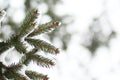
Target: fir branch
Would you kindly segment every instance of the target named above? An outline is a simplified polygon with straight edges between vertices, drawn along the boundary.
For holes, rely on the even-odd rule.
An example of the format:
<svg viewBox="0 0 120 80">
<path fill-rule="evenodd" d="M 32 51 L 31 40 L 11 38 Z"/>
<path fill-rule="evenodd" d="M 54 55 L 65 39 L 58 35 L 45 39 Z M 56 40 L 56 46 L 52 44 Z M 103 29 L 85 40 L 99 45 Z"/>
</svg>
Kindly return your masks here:
<svg viewBox="0 0 120 80">
<path fill-rule="evenodd" d="M 28 26 L 27 24 L 26 27 L 22 30 L 21 31 L 17 36 L 19 36 L 19 38 L 22 37 L 27 34 L 35 27 L 36 23 L 35 22 L 31 22 Z"/>
<path fill-rule="evenodd" d="M 19 73 L 12 71 L 8 69 L 9 70 L 5 71 L 4 75 L 9 79 L 20 80 L 27 80 L 27 78 L 23 75 Z"/>
<path fill-rule="evenodd" d="M 52 21 L 45 24 L 40 25 L 39 24 L 38 29 L 34 30 L 33 32 L 28 35 L 28 37 L 31 37 L 39 34 L 53 30 L 58 26 L 60 25 L 60 22 L 57 21 L 53 22 Z"/>
<path fill-rule="evenodd" d="M 34 10 L 30 10 L 26 16 L 23 22 L 23 25 L 29 24 L 30 22 L 34 22 L 34 21 L 38 16 L 39 14 L 37 9 L 32 9 Z M 26 27 L 24 26 L 23 26 L 21 27 Z"/>
<path fill-rule="evenodd" d="M 23 66 L 21 65 L 23 64 L 18 64 L 12 63 L 14 64 L 9 65 L 7 69 L 8 69 L 15 72 L 16 71 L 21 70 Z"/>
<path fill-rule="evenodd" d="M 21 26 L 18 30 L 18 34 L 17 34 L 19 37 L 20 38 L 24 36 L 30 32 L 35 26 L 36 22 L 35 21 L 38 17 L 39 14 L 37 9 L 35 10 L 36 9 L 33 10 L 27 14 L 25 20 L 24 20 L 22 25 Z"/>
<path fill-rule="evenodd" d="M 39 74 L 37 72 L 33 71 L 25 71 L 25 74 L 31 78 L 31 79 L 36 80 L 48 80 L 48 79 L 47 75 Z"/>
<path fill-rule="evenodd" d="M 42 51 L 54 54 L 58 54 L 59 53 L 59 49 L 48 43 L 42 40 L 34 39 L 30 39 L 26 38 L 25 40 L 30 44 L 34 46 L 39 49 L 39 47 Z"/>
<path fill-rule="evenodd" d="M 21 62 L 27 66 L 32 60 L 33 62 L 38 63 L 36 64 L 43 67 L 47 67 L 47 68 L 51 66 L 54 66 L 54 62 L 50 59 L 44 57 L 40 55 L 32 54 L 28 54 L 22 58 L 21 61 Z"/>
<path fill-rule="evenodd" d="M 16 64 L 12 64 L 5 68 L 5 70 L 4 74 L 8 79 L 21 80 L 27 80 L 27 78 L 23 75 L 17 72 L 17 71 L 22 69 L 22 64 L 18 64 L 20 63 Z"/>
<path fill-rule="evenodd" d="M 12 46 L 14 46 L 17 51 L 21 53 L 24 53 L 24 55 L 21 59 L 18 64 L 11 64 L 13 65 L 6 66 L 0 62 L 0 80 L 2 79 L 2 80 L 9 78 L 7 79 L 22 80 L 27 80 L 26 75 L 27 76 L 34 80 L 48 80 L 48 79 L 47 75 L 39 74 L 37 72 L 31 71 L 25 71 L 26 76 L 24 76 L 23 74 L 19 73 L 18 74 L 18 70 L 21 70 L 23 64 L 27 65 L 32 61 L 36 63 L 40 66 L 49 68 L 49 67 L 54 65 L 54 62 L 50 59 L 44 57 L 40 55 L 34 54 L 40 49 L 45 52 L 53 54 L 57 54 L 59 53 L 59 49 L 52 45 L 42 40 L 27 38 L 30 37 L 46 32 L 50 31 L 54 29 L 58 26 L 59 26 L 60 23 L 58 21 L 54 22 L 50 22 L 45 24 L 39 25 L 38 28 L 33 31 L 32 31 L 36 25 L 35 19 L 36 20 L 38 16 L 39 15 L 38 10 L 33 10 L 27 14 L 25 19 L 24 19 L 23 23 L 19 29 L 18 29 L 17 33 L 8 40 L 5 42 L 0 42 L 0 54 Z M 32 51 L 28 52 L 27 52 L 24 42 L 25 41 L 26 41 L 30 44 L 34 46 L 34 49 Z M 27 37 L 23 38 L 25 35 L 29 35 Z M 24 40 L 24 41 L 21 41 L 21 38 L 25 39 Z M 4 69 L 4 71 L 1 70 Z"/>
<path fill-rule="evenodd" d="M 47 67 L 47 68 L 51 66 L 54 66 L 54 62 L 50 59 L 43 57 L 44 56 L 33 54 L 35 55 L 31 55 L 30 57 L 33 62 L 38 63 L 36 64 L 43 67 Z"/>
</svg>

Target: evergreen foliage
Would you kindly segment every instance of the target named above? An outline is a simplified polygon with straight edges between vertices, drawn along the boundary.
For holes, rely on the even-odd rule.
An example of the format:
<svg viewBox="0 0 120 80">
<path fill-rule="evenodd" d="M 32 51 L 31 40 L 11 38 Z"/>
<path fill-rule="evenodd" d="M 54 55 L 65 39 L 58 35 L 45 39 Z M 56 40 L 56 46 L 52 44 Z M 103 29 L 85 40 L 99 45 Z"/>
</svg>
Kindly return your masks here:
<svg viewBox="0 0 120 80">
<path fill-rule="evenodd" d="M 39 24 L 37 29 L 34 28 L 38 25 L 35 24 L 38 22 L 34 21 L 38 18 L 39 14 L 38 10 L 37 9 L 33 9 L 27 14 L 24 20 L 22 25 L 21 26 L 16 32 L 17 33 L 13 34 L 14 35 L 9 38 L 11 39 L 1 42 L 0 43 L 0 54 L 1 54 L 10 48 L 13 47 L 21 54 L 23 54 L 22 58 L 21 58 L 17 64 L 13 63 L 12 64 L 8 66 L 6 65 L 1 61 L 0 62 L 0 80 L 5 80 L 9 79 L 18 80 L 48 80 L 48 79 L 47 75 L 44 75 L 40 73 L 38 73 L 34 71 L 29 70 L 25 70 L 25 72 L 23 74 L 19 72 L 23 67 L 24 65 L 27 66 L 31 61 L 35 62 L 38 66 L 49 68 L 49 67 L 54 66 L 55 63 L 52 60 L 42 56 L 35 53 L 39 51 L 37 50 L 40 50 L 46 53 L 54 54 L 58 54 L 60 50 L 51 44 L 45 41 L 38 39 L 34 39 L 34 36 L 38 35 L 42 33 L 50 31 L 56 28 L 57 25 L 58 27 L 60 23 L 57 21 L 52 21 L 45 24 Z M 26 45 L 25 47 L 25 42 L 35 47 L 32 50 L 28 51 Z"/>
<path fill-rule="evenodd" d="M 19 6 L 19 3 L 17 3 L 11 4 L 11 0 L 8 0 L 7 2 L 4 0 L 2 0 L 3 4 L 2 3 L 0 8 L 2 9 L 6 9 L 5 10 L 7 13 L 7 17 L 4 22 L 3 25 L 4 23 L 4 28 L 8 28 L 6 29 L 10 28 L 9 30 L 12 34 L 12 32 L 14 33 L 19 32 L 19 25 L 21 25 L 23 18 L 17 21 L 18 20 L 14 20 L 18 17 L 17 16 L 13 14 L 18 14 L 19 11 L 22 12 L 23 17 L 26 13 L 26 11 L 27 11 L 31 10 L 30 11 L 37 7 L 37 8 L 41 8 L 39 9 L 43 12 L 41 12 L 43 16 L 43 17 L 46 16 L 52 21 L 52 20 L 59 21 L 63 24 L 59 25 L 61 26 L 60 31 L 58 28 L 55 30 L 46 35 L 52 43 L 55 43 L 55 40 L 58 39 L 58 41 L 62 44 L 59 46 L 63 49 L 61 50 L 67 50 L 68 44 L 72 35 L 71 33 L 67 31 L 67 29 L 68 25 L 72 23 L 73 22 L 73 18 L 72 15 L 68 14 L 61 15 L 62 12 L 57 13 L 59 12 L 56 11 L 60 10 L 58 8 L 60 4 L 62 6 L 64 3 L 64 1 L 60 0 L 19 0 L 22 1 L 21 6 L 20 5 L 19 9 L 14 6 L 11 5 L 15 5 L 14 4 Z M 1 32 L 0 34 L 0 38 L 1 40 L 5 40 L 10 36 L 8 36 L 3 32 Z M 65 33 L 61 33 L 61 29 L 63 32 Z M 43 20 L 44 21 L 44 18 L 41 22 L 41 24 Z M 10 26 L 8 27 L 5 26 Z M 21 36 L 23 36 L 22 34 Z"/>
</svg>

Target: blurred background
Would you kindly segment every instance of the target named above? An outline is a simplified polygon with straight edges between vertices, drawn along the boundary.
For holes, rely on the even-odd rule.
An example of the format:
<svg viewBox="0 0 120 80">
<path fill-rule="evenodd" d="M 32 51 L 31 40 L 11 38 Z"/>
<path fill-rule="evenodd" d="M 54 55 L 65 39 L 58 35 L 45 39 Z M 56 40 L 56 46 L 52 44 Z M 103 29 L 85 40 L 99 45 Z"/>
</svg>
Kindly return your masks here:
<svg viewBox="0 0 120 80">
<path fill-rule="evenodd" d="M 7 15 L 3 21 L 3 26 L 0 30 L 0 40 L 7 40 L 12 34 L 16 32 L 16 31 L 20 26 L 26 14 L 30 9 L 37 8 L 39 9 L 41 14 L 41 18 L 40 23 L 45 23 L 50 21 L 53 20 L 61 21 L 62 24 L 59 29 L 55 30 L 51 33 L 45 35 L 45 38 L 52 42 L 55 46 L 59 47 L 61 51 L 59 55 L 57 55 L 56 60 L 56 64 L 53 68 L 49 69 L 45 69 L 32 65 L 31 64 L 32 68 L 34 66 L 35 67 L 30 69 L 32 69 L 47 74 L 50 78 L 50 80 L 120 80 L 120 27 L 120 0 L 0 0 L 0 8 L 6 10 L 7 14 Z"/>
</svg>

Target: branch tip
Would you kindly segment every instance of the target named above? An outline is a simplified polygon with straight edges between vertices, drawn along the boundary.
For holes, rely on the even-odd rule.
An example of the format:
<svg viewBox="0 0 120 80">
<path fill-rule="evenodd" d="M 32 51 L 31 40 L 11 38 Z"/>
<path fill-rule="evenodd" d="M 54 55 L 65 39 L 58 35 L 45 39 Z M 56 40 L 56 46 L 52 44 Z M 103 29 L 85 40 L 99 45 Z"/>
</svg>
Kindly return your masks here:
<svg viewBox="0 0 120 80">
<path fill-rule="evenodd" d="M 53 22 L 53 25 L 58 26 L 62 25 L 61 24 L 61 22 L 57 21 Z"/>
<path fill-rule="evenodd" d="M 56 54 L 59 54 L 60 52 L 59 48 L 58 47 L 55 51 Z"/>
</svg>

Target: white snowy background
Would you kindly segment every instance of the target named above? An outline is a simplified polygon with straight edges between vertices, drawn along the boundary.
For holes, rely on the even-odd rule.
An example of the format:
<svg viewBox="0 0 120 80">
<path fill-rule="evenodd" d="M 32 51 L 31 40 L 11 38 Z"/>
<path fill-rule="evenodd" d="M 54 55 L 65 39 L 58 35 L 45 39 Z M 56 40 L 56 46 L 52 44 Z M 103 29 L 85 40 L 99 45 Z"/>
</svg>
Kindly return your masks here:
<svg viewBox="0 0 120 80">
<path fill-rule="evenodd" d="M 50 69 L 46 69 L 37 67 L 37 66 L 33 68 L 33 70 L 40 71 L 44 73 L 49 75 L 50 79 L 51 80 L 120 80 L 120 0 L 63 0 L 63 4 L 59 5 L 56 9 L 57 13 L 61 15 L 68 14 L 72 15 L 74 18 L 74 23 L 73 23 L 67 28 L 68 32 L 73 34 L 73 35 L 68 46 L 68 50 L 66 51 L 62 51 L 61 49 L 61 53 L 56 57 L 56 66 L 55 66 Z M 113 29 L 114 29 L 117 34 L 117 36 L 113 39 L 110 42 L 110 47 L 108 48 L 104 47 L 104 46 L 99 48 L 96 52 L 96 54 L 93 58 L 89 51 L 82 46 L 80 46 L 80 44 L 82 40 L 82 36 L 86 31 L 94 18 L 95 17 L 99 17 L 104 10 L 108 11 L 107 12 L 108 17 Z M 13 20 L 20 22 L 24 17 L 23 18 L 24 15 L 21 10 L 21 8 L 23 5 L 23 0 L 11 0 L 6 0 L 6 3 L 9 1 L 11 2 L 11 6 L 18 10 L 17 12 L 13 12 L 9 13 L 7 14 L 12 14 L 14 13 L 14 17 Z M 45 5 L 44 4 L 41 6 L 38 7 L 44 7 L 44 8 L 41 8 L 41 12 L 45 13 Z M 4 0 L 0 0 L 0 5 L 3 4 Z"/>
</svg>

